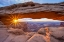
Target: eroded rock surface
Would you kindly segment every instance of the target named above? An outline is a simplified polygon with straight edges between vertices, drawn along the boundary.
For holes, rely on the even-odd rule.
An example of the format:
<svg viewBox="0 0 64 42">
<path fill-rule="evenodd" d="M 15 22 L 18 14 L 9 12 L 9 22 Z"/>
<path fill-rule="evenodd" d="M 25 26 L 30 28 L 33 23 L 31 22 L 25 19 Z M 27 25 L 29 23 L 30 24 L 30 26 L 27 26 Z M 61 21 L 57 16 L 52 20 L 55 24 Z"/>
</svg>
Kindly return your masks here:
<svg viewBox="0 0 64 42">
<path fill-rule="evenodd" d="M 59 28 L 52 28 L 50 27 L 49 30 L 50 31 L 50 35 L 49 36 L 50 39 L 48 39 L 47 35 L 43 35 L 46 34 L 46 31 L 45 31 L 46 30 L 41 28 L 42 33 L 44 32 L 44 34 L 41 34 L 37 32 L 24 32 L 25 34 L 20 34 L 20 35 L 12 34 L 12 33 L 8 33 L 7 29 L 4 28 L 0 28 L 0 42 L 47 42 L 49 40 L 50 42 L 64 42 L 64 31 L 63 30 L 64 28 L 63 27 L 59 27 Z M 22 31 L 19 31 L 19 32 L 22 32 Z M 44 30 L 43 32 L 42 30 Z M 50 28 L 51 28 L 51 29 Z M 12 29 L 11 29 L 12 30 Z M 15 30 L 14 31 L 15 31 Z M 57 30 L 57 31 L 56 31 Z M 16 31 L 17 32 L 17 31 Z M 44 31 L 45 31 L 45 32 Z"/>
<path fill-rule="evenodd" d="M 64 8 L 64 4 L 62 3 L 50 4 L 42 4 L 30 2 L 25 3 L 15 4 L 13 5 L 1 8 L 0 9 L 0 14 L 6 14 L 4 13 L 9 14 L 14 13 L 12 14 L 19 13 L 27 13 L 34 12 L 47 11 L 47 12 L 50 11 L 54 11 L 59 12 L 60 10 L 60 13 L 58 14 L 64 14 L 64 10 L 63 12 Z M 62 12 L 63 13 L 61 13 L 61 12 Z"/>
</svg>

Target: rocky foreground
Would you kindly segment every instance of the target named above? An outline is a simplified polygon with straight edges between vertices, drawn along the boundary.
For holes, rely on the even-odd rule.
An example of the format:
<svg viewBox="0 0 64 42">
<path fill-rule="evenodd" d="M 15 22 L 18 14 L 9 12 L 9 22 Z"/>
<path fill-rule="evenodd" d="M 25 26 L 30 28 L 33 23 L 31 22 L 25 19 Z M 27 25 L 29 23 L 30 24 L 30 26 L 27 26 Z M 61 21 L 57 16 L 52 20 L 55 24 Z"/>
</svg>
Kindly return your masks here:
<svg viewBox="0 0 64 42">
<path fill-rule="evenodd" d="M 0 42 L 64 42 L 64 27 L 59 27 L 53 28 L 55 27 L 50 27 L 48 28 L 47 26 L 46 28 L 42 28 L 40 29 L 36 32 L 25 32 L 21 29 L 14 29 L 12 28 L 8 29 L 4 28 L 0 28 Z"/>
</svg>

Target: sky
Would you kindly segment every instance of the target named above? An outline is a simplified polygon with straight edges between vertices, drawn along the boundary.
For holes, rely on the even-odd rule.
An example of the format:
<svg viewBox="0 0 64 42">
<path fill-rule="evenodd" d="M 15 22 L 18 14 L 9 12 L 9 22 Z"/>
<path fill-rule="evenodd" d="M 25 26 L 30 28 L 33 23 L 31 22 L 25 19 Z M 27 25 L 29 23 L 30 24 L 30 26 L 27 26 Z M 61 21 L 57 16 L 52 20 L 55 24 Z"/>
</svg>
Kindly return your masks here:
<svg viewBox="0 0 64 42">
<path fill-rule="evenodd" d="M 64 2 L 64 0 L 0 0 L 0 7 L 8 6 L 14 4 L 22 3 L 26 2 L 31 1 L 39 3 L 53 3 Z"/>
</svg>

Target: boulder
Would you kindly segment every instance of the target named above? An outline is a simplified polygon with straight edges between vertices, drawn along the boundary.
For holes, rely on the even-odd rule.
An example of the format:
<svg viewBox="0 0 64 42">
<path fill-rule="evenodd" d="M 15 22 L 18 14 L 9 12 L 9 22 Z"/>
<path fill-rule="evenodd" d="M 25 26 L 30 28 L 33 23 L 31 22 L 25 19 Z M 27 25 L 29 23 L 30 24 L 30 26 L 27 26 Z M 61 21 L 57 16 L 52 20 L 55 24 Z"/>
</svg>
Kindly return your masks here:
<svg viewBox="0 0 64 42">
<path fill-rule="evenodd" d="M 49 28 L 50 32 L 55 32 L 60 30 L 56 27 L 57 28 L 53 27 L 51 27 Z"/>
<path fill-rule="evenodd" d="M 11 42 L 11 40 L 12 40 L 17 36 L 13 35 L 9 35 L 4 42 Z"/>
<path fill-rule="evenodd" d="M 16 36 L 13 40 L 12 38 L 11 42 L 26 42 L 28 40 L 29 36 L 24 35 L 20 35 L 18 36 Z"/>
<path fill-rule="evenodd" d="M 60 41 L 56 39 L 51 36 L 50 38 L 50 42 L 58 42 Z"/>
<path fill-rule="evenodd" d="M 52 31 L 51 36 L 59 40 L 62 39 L 60 40 L 64 40 L 64 32 L 62 31 L 55 31 L 57 32 L 53 32 Z"/>
<path fill-rule="evenodd" d="M 39 34 L 37 34 L 33 35 L 29 40 L 26 41 L 29 42 L 45 42 L 44 36 Z"/>
<path fill-rule="evenodd" d="M 35 34 L 37 33 L 35 32 L 28 32 L 27 35 L 31 37 Z"/>
<path fill-rule="evenodd" d="M 64 31 L 64 27 L 60 27 L 58 28 L 60 31 Z"/>
<path fill-rule="evenodd" d="M 7 31 L 8 30 L 4 28 L 0 28 L 0 42 L 3 42 L 8 38 L 9 34 Z"/>
<path fill-rule="evenodd" d="M 42 28 L 37 31 L 40 35 L 41 34 L 45 35 L 46 33 L 45 29 L 43 28 Z"/>
<path fill-rule="evenodd" d="M 9 35 L 9 37 L 3 42 L 26 42 L 28 40 L 29 36 L 23 35 Z"/>
<path fill-rule="evenodd" d="M 21 29 L 16 29 L 10 28 L 12 29 L 8 30 L 8 32 L 13 34 L 20 35 L 24 34 L 24 31 Z"/>
</svg>

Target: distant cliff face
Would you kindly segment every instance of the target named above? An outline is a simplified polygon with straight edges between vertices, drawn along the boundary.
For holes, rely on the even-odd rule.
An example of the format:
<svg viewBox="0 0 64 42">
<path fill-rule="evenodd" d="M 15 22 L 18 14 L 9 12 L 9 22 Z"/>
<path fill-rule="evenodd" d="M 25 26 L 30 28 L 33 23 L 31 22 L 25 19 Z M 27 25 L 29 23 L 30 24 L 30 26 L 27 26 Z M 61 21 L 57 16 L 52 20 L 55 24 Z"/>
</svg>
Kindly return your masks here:
<svg viewBox="0 0 64 42">
<path fill-rule="evenodd" d="M 25 2 L 27 3 L 23 3 L 15 4 L 10 6 L 2 7 L 0 9 L 0 13 L 1 15 L 6 14 L 11 14 L 22 13 L 20 14 L 26 13 L 39 12 L 43 11 L 48 12 L 52 11 L 57 12 L 58 12 L 58 13 L 63 15 L 64 13 L 64 3 L 63 2 L 61 3 L 49 4 L 42 4 L 30 2 Z"/>
</svg>

